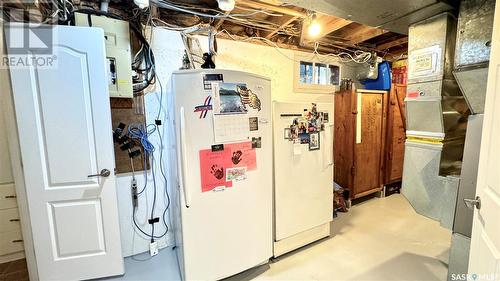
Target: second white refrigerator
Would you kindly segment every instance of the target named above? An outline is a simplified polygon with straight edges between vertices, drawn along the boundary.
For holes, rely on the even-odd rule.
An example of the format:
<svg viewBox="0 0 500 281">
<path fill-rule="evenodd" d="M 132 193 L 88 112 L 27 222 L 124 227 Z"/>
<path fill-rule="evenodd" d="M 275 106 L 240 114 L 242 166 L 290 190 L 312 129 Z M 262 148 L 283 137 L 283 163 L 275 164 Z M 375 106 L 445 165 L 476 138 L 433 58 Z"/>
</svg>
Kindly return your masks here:
<svg viewBox="0 0 500 281">
<path fill-rule="evenodd" d="M 274 102 L 274 116 L 273 120 L 274 134 L 274 219 L 274 256 L 276 257 L 330 235 L 330 223 L 333 218 L 333 103 L 315 103 Z"/>
</svg>

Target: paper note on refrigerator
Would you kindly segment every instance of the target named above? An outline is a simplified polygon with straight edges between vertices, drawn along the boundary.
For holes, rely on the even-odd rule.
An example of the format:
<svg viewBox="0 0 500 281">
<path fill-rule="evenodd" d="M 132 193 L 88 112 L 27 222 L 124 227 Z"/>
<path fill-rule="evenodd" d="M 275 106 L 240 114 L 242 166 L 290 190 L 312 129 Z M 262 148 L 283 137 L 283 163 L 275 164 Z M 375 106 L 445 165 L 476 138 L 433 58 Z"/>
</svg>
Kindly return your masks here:
<svg viewBox="0 0 500 281">
<path fill-rule="evenodd" d="M 214 132 L 214 141 L 217 143 L 224 143 L 237 141 L 248 140 L 249 138 L 249 133 L 250 129 L 247 114 L 221 115 L 213 114 Z"/>
<path fill-rule="evenodd" d="M 252 141 L 247 142 L 233 143 L 225 145 L 225 149 L 231 151 L 231 161 L 232 167 L 246 167 L 247 170 L 252 170 L 256 169 L 257 165 L 256 160 L 256 150 L 252 146 Z"/>
<path fill-rule="evenodd" d="M 232 167 L 231 158 L 231 151 L 226 149 L 221 151 L 212 151 L 211 149 L 199 150 L 200 164 L 201 184 L 202 192 L 207 192 L 219 187 L 232 187 L 232 181 L 226 181 L 226 170 Z"/>
<path fill-rule="evenodd" d="M 229 181 L 241 181 L 246 179 L 247 178 L 246 174 L 247 168 L 245 167 L 237 167 L 235 168 L 228 168 L 226 171 L 226 180 Z"/>
<path fill-rule="evenodd" d="M 301 155 L 302 153 L 302 147 L 300 143 L 301 142 L 294 142 L 293 145 L 293 154 L 296 155 Z"/>
</svg>

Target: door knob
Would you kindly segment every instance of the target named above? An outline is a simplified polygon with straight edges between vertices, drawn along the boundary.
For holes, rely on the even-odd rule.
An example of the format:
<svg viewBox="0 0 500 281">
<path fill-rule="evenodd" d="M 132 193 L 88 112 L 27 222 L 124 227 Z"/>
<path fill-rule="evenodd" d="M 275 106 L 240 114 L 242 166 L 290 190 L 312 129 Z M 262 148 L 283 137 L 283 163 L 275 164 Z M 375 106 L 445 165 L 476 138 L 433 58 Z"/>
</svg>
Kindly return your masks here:
<svg viewBox="0 0 500 281">
<path fill-rule="evenodd" d="M 475 196 L 477 197 L 474 199 L 463 199 L 466 206 L 470 209 L 474 209 L 475 206 L 478 210 L 481 208 L 481 201 L 479 196 Z"/>
<path fill-rule="evenodd" d="M 111 174 L 110 170 L 106 169 L 102 169 L 99 174 L 88 175 L 88 178 L 93 177 L 107 177 Z"/>
</svg>

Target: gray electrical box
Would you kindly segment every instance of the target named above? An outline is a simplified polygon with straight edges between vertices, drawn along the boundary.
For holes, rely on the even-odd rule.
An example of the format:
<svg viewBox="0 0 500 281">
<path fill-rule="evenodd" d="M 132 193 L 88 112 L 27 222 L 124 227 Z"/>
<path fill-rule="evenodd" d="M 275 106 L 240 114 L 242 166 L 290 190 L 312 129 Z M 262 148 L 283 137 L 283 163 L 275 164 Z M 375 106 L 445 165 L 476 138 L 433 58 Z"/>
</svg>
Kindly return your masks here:
<svg viewBox="0 0 500 281">
<path fill-rule="evenodd" d="M 133 98 L 132 72 L 131 67 L 131 58 L 130 35 L 129 24 L 128 22 L 103 16 L 91 15 L 80 13 L 75 13 L 75 24 L 78 26 L 89 26 L 102 28 L 105 34 L 104 38 L 106 48 L 107 66 L 109 90 L 110 97 L 125 98 Z"/>
</svg>

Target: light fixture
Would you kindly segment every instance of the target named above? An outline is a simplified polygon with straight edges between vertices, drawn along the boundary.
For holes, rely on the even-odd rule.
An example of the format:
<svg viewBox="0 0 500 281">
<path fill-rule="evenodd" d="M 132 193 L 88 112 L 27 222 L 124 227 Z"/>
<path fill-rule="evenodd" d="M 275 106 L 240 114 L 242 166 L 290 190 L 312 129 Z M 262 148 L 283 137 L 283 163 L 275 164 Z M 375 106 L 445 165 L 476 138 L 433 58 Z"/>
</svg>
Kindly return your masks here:
<svg viewBox="0 0 500 281">
<path fill-rule="evenodd" d="M 228 12 L 233 10 L 235 6 L 235 0 L 217 0 L 219 8 L 224 11 Z"/>
<path fill-rule="evenodd" d="M 308 33 L 311 38 L 315 38 L 316 37 L 320 34 L 321 30 L 321 26 L 317 20 L 315 12 L 311 17 L 308 28 Z"/>
<path fill-rule="evenodd" d="M 140 9 L 144 9 L 148 7 L 149 7 L 149 0 L 134 0 L 134 2 Z"/>
</svg>

